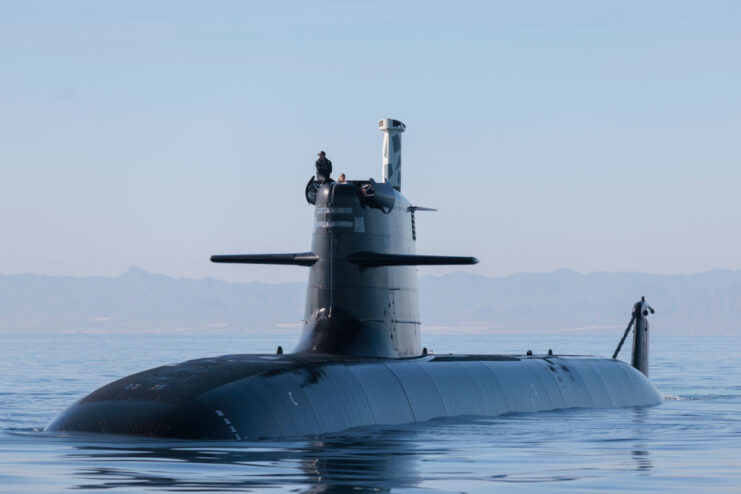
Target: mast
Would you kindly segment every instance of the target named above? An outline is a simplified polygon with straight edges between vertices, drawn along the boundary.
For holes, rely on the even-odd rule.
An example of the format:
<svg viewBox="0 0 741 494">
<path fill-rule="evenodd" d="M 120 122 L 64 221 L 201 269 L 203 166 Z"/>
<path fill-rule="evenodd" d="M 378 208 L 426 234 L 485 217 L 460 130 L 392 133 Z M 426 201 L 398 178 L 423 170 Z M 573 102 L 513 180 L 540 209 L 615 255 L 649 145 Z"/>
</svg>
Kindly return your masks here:
<svg viewBox="0 0 741 494">
<path fill-rule="evenodd" d="M 383 133 L 382 172 L 382 178 L 398 191 L 401 191 L 401 134 L 405 131 L 406 127 L 402 122 L 394 119 L 387 118 L 379 121 L 379 128 Z"/>
</svg>

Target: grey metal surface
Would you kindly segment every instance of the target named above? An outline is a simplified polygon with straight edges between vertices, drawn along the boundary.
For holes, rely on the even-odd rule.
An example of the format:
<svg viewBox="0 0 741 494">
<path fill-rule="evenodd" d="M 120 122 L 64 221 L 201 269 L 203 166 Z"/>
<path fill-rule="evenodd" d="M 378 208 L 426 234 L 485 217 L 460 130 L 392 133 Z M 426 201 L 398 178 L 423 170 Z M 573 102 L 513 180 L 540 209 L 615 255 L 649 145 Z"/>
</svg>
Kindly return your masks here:
<svg viewBox="0 0 741 494">
<path fill-rule="evenodd" d="M 370 207 L 364 200 L 360 188 L 354 184 L 335 184 L 322 185 L 317 194 L 311 251 L 320 258 L 310 269 L 302 334 L 296 352 L 306 351 L 378 357 L 409 357 L 421 354 L 418 300 L 417 271 L 414 266 L 393 266 L 363 267 L 348 261 L 349 256 L 363 251 L 385 254 L 415 255 L 415 244 L 412 238 L 411 216 L 407 199 L 391 187 L 383 188 L 383 208 Z"/>
</svg>

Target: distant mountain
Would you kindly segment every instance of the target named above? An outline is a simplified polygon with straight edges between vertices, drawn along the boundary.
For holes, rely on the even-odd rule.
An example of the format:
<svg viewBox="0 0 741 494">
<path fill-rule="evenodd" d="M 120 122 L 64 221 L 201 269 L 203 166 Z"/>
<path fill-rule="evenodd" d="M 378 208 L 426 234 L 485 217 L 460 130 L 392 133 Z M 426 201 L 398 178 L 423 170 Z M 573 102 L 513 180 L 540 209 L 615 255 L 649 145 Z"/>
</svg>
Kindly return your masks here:
<svg viewBox="0 0 741 494">
<path fill-rule="evenodd" d="M 262 330 L 287 324 L 295 327 L 302 319 L 306 284 L 300 282 L 278 284 L 258 283 L 230 283 L 212 279 L 181 279 L 150 273 L 138 268 L 131 268 L 118 278 L 88 277 L 84 278 L 31 275 L 16 275 L 0 276 L 0 331 L 32 331 L 36 332 L 140 330 L 145 331 L 167 330 L 208 331 Z"/>
<path fill-rule="evenodd" d="M 550 273 L 536 274 L 520 274 L 498 278 L 490 278 L 469 274 L 457 273 L 439 277 L 424 276 L 420 278 L 420 300 L 423 323 L 433 326 L 455 326 L 487 331 L 545 333 L 558 332 L 589 332 L 625 328 L 630 318 L 632 305 L 643 295 L 656 310 L 656 314 L 650 318 L 651 326 L 657 333 L 670 335 L 727 334 L 741 334 L 741 271 L 717 270 L 691 275 L 660 275 L 637 273 L 613 273 L 599 272 L 586 275 L 564 269 Z"/>
<path fill-rule="evenodd" d="M 593 273 L 586 275 L 567 270 L 560 270 L 550 273 L 516 275 L 498 278 L 459 273 L 437 277 L 428 275 L 420 277 L 420 299 L 423 328 L 428 331 L 450 331 L 514 333 L 565 333 L 618 331 L 628 323 L 632 305 L 642 294 L 657 311 L 651 326 L 658 334 L 741 334 L 741 271 L 718 270 L 692 275 L 658 275 L 635 273 Z M 298 331 L 303 315 L 305 283 L 231 283 L 210 279 L 179 279 L 132 268 L 117 278 L 91 277 L 83 278 L 34 275 L 0 275 L 0 332 L 157 331 L 195 331 L 202 332 L 245 331 Z"/>
</svg>

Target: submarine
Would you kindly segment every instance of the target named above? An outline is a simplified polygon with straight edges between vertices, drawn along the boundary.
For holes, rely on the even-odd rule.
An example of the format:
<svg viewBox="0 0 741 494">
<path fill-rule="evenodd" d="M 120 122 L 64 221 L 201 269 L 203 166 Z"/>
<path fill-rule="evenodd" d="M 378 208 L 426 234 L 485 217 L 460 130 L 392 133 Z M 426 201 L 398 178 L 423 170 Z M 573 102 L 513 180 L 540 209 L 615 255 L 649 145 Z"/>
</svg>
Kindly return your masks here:
<svg viewBox="0 0 741 494">
<path fill-rule="evenodd" d="M 290 353 L 278 348 L 275 354 L 234 354 L 165 365 L 125 377 L 102 387 L 68 407 L 44 429 L 50 432 L 84 432 L 141 435 L 167 438 L 229 440 L 315 436 L 368 426 L 405 424 L 439 418 L 469 416 L 495 416 L 510 413 L 579 408 L 643 407 L 660 404 L 663 399 L 648 377 L 648 314 L 653 312 L 644 299 L 634 305 L 631 320 L 613 358 L 548 354 L 503 355 L 491 354 L 434 354 L 421 347 L 417 271 L 419 265 L 465 265 L 478 263 L 477 258 L 417 254 L 415 213 L 432 209 L 414 205 L 401 194 L 401 137 L 407 126 L 398 120 L 387 118 L 378 123 L 383 135 L 381 180 L 319 181 L 311 178 L 304 191 L 307 202 L 314 208 L 314 226 L 310 251 L 273 254 L 213 255 L 210 260 L 217 263 L 294 265 L 309 269 L 303 325 L 297 347 Z M 633 351 L 630 365 L 615 357 L 634 323 Z"/>
</svg>

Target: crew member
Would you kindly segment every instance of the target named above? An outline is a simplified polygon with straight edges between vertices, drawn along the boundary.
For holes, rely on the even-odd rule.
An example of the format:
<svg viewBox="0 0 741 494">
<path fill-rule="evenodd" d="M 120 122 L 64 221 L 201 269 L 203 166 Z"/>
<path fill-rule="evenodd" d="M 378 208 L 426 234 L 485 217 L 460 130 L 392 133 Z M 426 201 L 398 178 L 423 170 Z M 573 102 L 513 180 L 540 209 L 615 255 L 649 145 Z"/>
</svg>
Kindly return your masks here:
<svg viewBox="0 0 741 494">
<path fill-rule="evenodd" d="M 317 182 L 323 183 L 330 181 L 330 177 L 332 170 L 332 164 L 330 160 L 326 158 L 326 154 L 323 150 L 318 153 L 319 158 L 317 159 L 315 164 L 316 168 L 316 176 Z"/>
<path fill-rule="evenodd" d="M 346 177 L 344 173 L 341 173 L 338 177 L 338 183 L 347 183 Z"/>
</svg>

